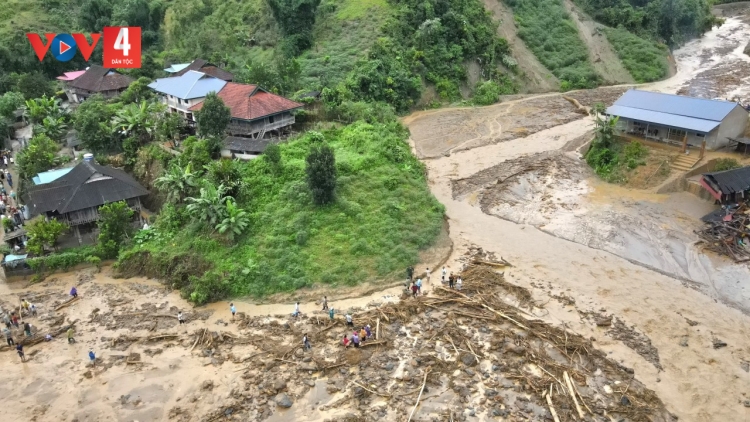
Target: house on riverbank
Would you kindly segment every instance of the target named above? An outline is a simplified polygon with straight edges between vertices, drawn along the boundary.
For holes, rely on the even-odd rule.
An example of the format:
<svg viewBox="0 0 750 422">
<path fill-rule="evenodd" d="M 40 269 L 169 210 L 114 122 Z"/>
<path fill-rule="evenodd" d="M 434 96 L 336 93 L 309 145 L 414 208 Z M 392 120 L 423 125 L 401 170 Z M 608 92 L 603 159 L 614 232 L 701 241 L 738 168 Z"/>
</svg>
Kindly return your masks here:
<svg viewBox="0 0 750 422">
<path fill-rule="evenodd" d="M 637 90 L 626 91 L 612 106 L 606 109 L 605 115 L 619 118 L 616 128 L 616 134 L 627 138 L 644 139 L 668 143 L 683 147 L 691 146 L 702 148 L 705 142 L 705 148 L 715 150 L 728 145 L 732 139 L 743 135 L 747 126 L 749 112 L 737 103 L 726 101 L 712 100 Z"/>
<path fill-rule="evenodd" d="M 142 225 L 141 210 L 141 199 L 147 195 L 148 191 L 124 171 L 99 165 L 92 161 L 84 160 L 66 174 L 51 182 L 30 187 L 23 200 L 27 207 L 31 218 L 42 215 L 48 218 L 54 218 L 66 224 L 72 229 L 78 244 L 91 243 L 95 240 L 96 224 L 100 217 L 98 210 L 102 205 L 113 202 L 126 201 L 129 207 L 135 211 L 133 225 Z M 66 243 L 63 239 L 59 243 Z"/>
</svg>

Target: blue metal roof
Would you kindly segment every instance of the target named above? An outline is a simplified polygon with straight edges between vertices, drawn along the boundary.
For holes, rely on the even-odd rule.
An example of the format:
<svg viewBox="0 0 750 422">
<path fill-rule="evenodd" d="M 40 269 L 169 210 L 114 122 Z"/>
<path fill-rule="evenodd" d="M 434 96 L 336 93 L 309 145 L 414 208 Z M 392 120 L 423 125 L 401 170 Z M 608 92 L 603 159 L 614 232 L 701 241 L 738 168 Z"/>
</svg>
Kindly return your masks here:
<svg viewBox="0 0 750 422">
<path fill-rule="evenodd" d="M 178 77 L 160 78 L 148 85 L 148 86 L 156 91 L 167 95 L 171 95 L 181 99 L 189 99 L 205 97 L 209 92 L 218 92 L 226 85 L 226 81 L 207 75 L 203 73 L 191 70 Z"/>
<path fill-rule="evenodd" d="M 168 68 L 167 68 L 163 70 L 169 73 L 174 73 L 178 72 L 182 70 L 191 64 L 192 63 L 184 63 L 180 64 L 173 64 Z"/>
<path fill-rule="evenodd" d="M 73 167 L 68 168 L 57 169 L 39 173 L 35 176 L 32 179 L 35 185 L 39 185 L 49 183 L 63 176 L 71 171 Z"/>
<path fill-rule="evenodd" d="M 713 121 L 720 122 L 739 104 L 733 102 L 717 100 L 713 100 L 653 92 L 637 90 L 629 90 L 622 95 L 613 105 L 618 106 L 627 107 L 649 111 Z"/>
<path fill-rule="evenodd" d="M 705 133 L 709 133 L 722 123 L 718 121 L 707 120 L 641 109 L 616 105 L 614 105 L 606 109 L 606 114 L 620 117 L 682 129 Z"/>
</svg>

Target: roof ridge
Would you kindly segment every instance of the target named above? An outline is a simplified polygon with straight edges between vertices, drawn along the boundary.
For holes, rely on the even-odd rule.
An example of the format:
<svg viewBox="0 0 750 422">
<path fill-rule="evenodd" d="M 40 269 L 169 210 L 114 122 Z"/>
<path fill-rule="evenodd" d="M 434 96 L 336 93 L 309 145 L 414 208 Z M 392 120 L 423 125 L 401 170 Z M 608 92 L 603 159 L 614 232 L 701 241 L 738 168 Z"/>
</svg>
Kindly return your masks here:
<svg viewBox="0 0 750 422">
<path fill-rule="evenodd" d="M 635 88 L 632 88 L 627 91 L 635 91 L 654 94 L 669 96 L 689 99 L 694 100 L 699 100 L 716 102 L 720 102 L 734 104 L 738 104 L 737 102 L 721 99 L 711 99 L 678 94 L 666 93 L 657 91 L 653 91 L 643 90 Z"/>
</svg>

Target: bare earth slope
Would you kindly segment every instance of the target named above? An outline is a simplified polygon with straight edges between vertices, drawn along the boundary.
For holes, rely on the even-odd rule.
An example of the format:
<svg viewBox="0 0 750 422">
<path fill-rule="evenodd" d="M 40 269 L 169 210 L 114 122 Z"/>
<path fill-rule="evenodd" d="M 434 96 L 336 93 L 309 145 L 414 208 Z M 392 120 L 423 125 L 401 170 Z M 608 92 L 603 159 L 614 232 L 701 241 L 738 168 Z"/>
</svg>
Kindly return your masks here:
<svg viewBox="0 0 750 422">
<path fill-rule="evenodd" d="M 518 36 L 512 13 L 507 6 L 502 3 L 502 0 L 484 0 L 485 8 L 491 12 L 494 19 L 500 23 L 497 34 L 506 39 L 510 44 L 514 59 L 518 61 L 518 66 L 523 73 L 521 83 L 523 92 L 536 93 L 555 91 L 559 90 L 559 80 L 547 69 L 541 63 Z"/>
<path fill-rule="evenodd" d="M 635 81 L 622 63 L 603 32 L 600 30 L 603 26 L 595 22 L 582 11 L 574 5 L 571 0 L 563 0 L 564 5 L 571 16 L 577 27 L 582 39 L 588 48 L 590 60 L 598 74 L 604 79 L 606 85 L 635 83 Z"/>
</svg>

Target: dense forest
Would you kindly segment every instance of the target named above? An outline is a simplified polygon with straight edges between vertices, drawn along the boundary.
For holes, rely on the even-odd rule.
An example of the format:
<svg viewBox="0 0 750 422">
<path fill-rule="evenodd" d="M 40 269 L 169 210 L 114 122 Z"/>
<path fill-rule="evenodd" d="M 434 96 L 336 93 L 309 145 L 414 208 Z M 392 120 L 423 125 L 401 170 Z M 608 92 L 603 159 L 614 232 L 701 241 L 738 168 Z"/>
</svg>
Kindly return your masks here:
<svg viewBox="0 0 750 422">
<path fill-rule="evenodd" d="M 40 219 L 28 226 L 35 255 L 28 263 L 40 273 L 69 267 L 78 263 L 117 259 L 117 269 L 124 275 L 145 274 L 163 279 L 197 304 L 235 295 L 261 296 L 319 284 L 341 285 L 401 278 L 406 267 L 417 262 L 419 251 L 431 245 L 442 227 L 444 210 L 428 190 L 424 166 L 409 152 L 407 131 L 396 118 L 414 109 L 456 103 L 488 105 L 523 88 L 523 73 L 513 56 L 513 46 L 498 35 L 498 25 L 516 25 L 520 39 L 561 82 L 560 90 L 594 87 L 604 82 L 591 63 L 587 48 L 563 0 L 500 0 L 513 10 L 514 22 L 497 22 L 479 0 L 217 0 L 9 0 L 0 15 L 0 118 L 9 124 L 21 108 L 35 135 L 17 157 L 20 195 L 33 175 L 70 162 L 69 154 L 58 153 L 69 131 L 74 128 L 85 149 L 94 153 L 98 162 L 124 168 L 151 190 L 145 205 L 156 213 L 149 230 L 134 231 L 125 222 L 133 215 L 123 202 L 102 206 L 97 245 L 42 256 L 67 227 Z M 234 73 L 236 81 L 257 84 L 273 92 L 310 104 L 316 100 L 304 93 L 320 92 L 320 103 L 297 113 L 297 134 L 251 161 L 216 160 L 230 111 L 216 94 L 209 94 L 197 115 L 198 133 L 190 134 L 179 115 L 167 111 L 147 85 L 171 64 L 188 62 L 201 57 Z M 584 11 L 605 26 L 600 29 L 636 82 L 665 78 L 667 51 L 715 25 L 704 0 L 575 0 Z M 136 80 L 117 98 L 92 97 L 72 109 L 62 106 L 62 86 L 53 79 L 64 72 L 87 67 L 79 55 L 66 64 L 47 56 L 40 64 L 24 37 L 26 32 L 97 32 L 109 24 L 142 27 L 143 67 L 124 71 Z M 160 146 L 180 140 L 178 157 Z M 101 42 L 90 62 L 101 62 Z"/>
</svg>

